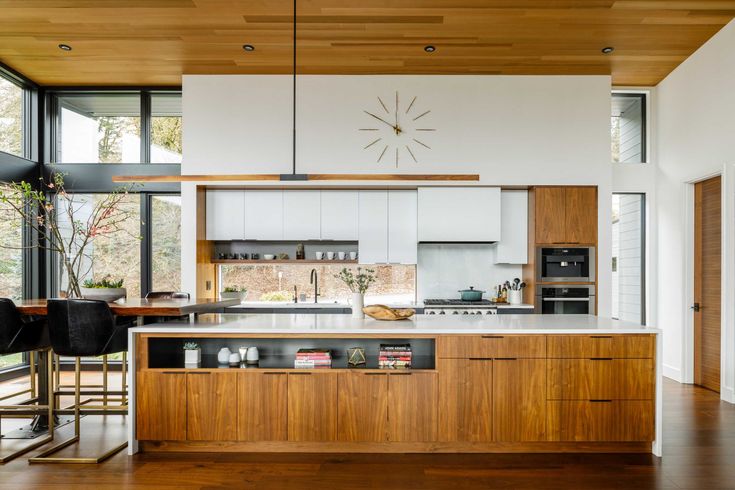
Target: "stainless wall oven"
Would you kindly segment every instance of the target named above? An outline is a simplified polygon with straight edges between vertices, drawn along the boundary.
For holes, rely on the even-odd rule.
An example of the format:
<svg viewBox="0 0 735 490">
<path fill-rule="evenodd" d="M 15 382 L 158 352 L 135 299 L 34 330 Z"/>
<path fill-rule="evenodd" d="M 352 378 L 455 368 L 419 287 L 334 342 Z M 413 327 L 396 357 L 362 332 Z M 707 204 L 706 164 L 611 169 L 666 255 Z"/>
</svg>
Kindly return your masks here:
<svg viewBox="0 0 735 490">
<path fill-rule="evenodd" d="M 595 282 L 595 247 L 580 247 L 576 248 L 562 247 L 538 247 L 536 260 L 537 266 L 537 282 Z"/>
<path fill-rule="evenodd" d="M 536 292 L 536 313 L 545 314 L 595 314 L 595 286 L 538 285 Z"/>
</svg>

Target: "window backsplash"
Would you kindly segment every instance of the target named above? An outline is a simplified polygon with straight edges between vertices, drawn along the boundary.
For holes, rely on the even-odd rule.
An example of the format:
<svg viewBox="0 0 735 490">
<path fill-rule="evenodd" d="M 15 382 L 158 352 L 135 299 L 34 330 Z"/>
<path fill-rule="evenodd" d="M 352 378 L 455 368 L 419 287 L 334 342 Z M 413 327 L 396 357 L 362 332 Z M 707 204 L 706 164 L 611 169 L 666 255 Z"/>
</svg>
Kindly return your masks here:
<svg viewBox="0 0 735 490">
<path fill-rule="evenodd" d="M 318 270 L 320 302 L 332 302 L 347 303 L 351 296 L 349 288 L 340 280 L 334 277 L 341 269 L 346 267 L 356 272 L 358 265 L 330 264 L 260 264 L 254 265 L 224 264 L 220 266 L 220 290 L 229 287 L 245 288 L 248 292 L 245 301 L 292 301 L 295 285 L 299 294 L 304 293 L 308 302 L 313 302 L 314 287 L 310 282 L 311 269 Z M 375 270 L 376 282 L 372 284 L 366 295 L 366 303 L 414 303 L 416 298 L 416 267 L 412 265 L 374 265 L 359 267 Z"/>
</svg>

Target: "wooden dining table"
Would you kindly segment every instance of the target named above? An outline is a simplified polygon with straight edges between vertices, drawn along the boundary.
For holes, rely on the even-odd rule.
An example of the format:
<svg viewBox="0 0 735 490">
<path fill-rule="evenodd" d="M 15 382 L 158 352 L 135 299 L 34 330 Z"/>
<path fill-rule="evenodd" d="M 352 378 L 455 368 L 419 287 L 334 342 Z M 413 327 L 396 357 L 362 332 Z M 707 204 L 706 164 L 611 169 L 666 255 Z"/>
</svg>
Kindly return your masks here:
<svg viewBox="0 0 735 490">
<path fill-rule="evenodd" d="M 142 322 L 145 317 L 176 317 L 206 313 L 215 313 L 227 307 L 240 304 L 240 299 L 161 299 L 128 298 L 108 303 L 112 311 L 116 316 L 138 317 L 138 324 Z M 16 306 L 21 315 L 34 316 L 47 316 L 47 299 L 28 299 L 16 301 Z M 50 380 L 46 369 L 38 369 L 38 403 L 42 405 L 48 404 L 48 388 Z M 30 438 L 38 434 L 48 432 L 48 417 L 44 415 L 37 415 L 29 426 L 30 430 L 23 428 Z M 49 351 L 38 351 L 38 367 L 47 366 Z"/>
<path fill-rule="evenodd" d="M 159 299 L 130 298 L 108 303 L 114 315 L 144 317 L 148 316 L 159 317 L 173 317 L 191 314 L 212 313 L 230 306 L 235 306 L 240 303 L 240 299 L 224 299 L 220 300 L 207 298 L 201 299 Z M 15 302 L 19 312 L 23 315 L 45 316 L 47 312 L 47 299 L 28 299 Z"/>
</svg>

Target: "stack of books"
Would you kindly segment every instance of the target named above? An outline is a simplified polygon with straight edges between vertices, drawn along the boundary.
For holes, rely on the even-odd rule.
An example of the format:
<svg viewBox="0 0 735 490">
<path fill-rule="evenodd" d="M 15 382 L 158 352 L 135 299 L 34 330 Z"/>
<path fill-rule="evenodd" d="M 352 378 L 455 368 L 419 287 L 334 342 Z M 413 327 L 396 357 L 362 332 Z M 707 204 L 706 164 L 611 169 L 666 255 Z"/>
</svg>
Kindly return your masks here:
<svg viewBox="0 0 735 490">
<path fill-rule="evenodd" d="M 327 349 L 299 349 L 296 354 L 296 358 L 294 362 L 294 368 L 310 369 L 319 368 L 330 368 L 332 360 L 330 351 Z"/>
<path fill-rule="evenodd" d="M 398 369 L 406 369 L 411 368 L 412 353 L 410 344 L 381 344 L 379 354 L 379 368 Z"/>
</svg>

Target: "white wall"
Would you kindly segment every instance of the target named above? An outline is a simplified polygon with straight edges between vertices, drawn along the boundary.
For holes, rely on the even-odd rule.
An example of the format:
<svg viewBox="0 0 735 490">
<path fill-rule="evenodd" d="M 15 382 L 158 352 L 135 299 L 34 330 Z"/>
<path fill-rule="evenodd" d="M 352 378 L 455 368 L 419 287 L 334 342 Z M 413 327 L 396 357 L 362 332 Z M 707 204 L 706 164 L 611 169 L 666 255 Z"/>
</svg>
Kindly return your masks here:
<svg viewBox="0 0 735 490">
<path fill-rule="evenodd" d="M 688 308 L 691 301 L 691 285 L 688 280 L 691 270 L 691 187 L 689 183 L 720 173 L 735 162 L 735 117 L 735 92 L 732 87 L 735 76 L 735 22 L 731 22 L 657 86 L 657 135 L 658 157 L 657 195 L 659 254 L 658 294 L 659 326 L 664 329 L 664 354 L 665 374 L 679 380 L 692 382 L 692 350 L 688 348 L 691 329 L 691 313 Z M 735 348 L 732 313 L 733 294 L 730 286 L 723 301 L 724 334 L 723 349 L 728 355 L 723 357 L 723 397 L 735 402 L 733 355 Z M 723 222 L 727 227 L 725 237 L 731 232 L 731 210 L 728 206 L 724 211 Z M 732 258 L 732 243 L 726 244 L 722 255 Z M 727 171 L 722 189 L 731 189 L 731 183 Z M 733 201 L 733 196 L 726 194 L 722 201 L 727 205 Z M 731 286 L 731 279 L 724 272 L 722 281 Z"/>
<path fill-rule="evenodd" d="M 611 209 L 612 169 L 610 162 L 610 77 L 599 76 L 300 76 L 298 82 L 297 139 L 297 173 L 479 173 L 483 185 L 588 184 L 599 185 L 599 272 L 598 311 L 603 317 L 610 314 Z M 213 76 L 187 75 L 183 77 L 183 102 L 184 174 L 249 173 L 285 173 L 291 171 L 291 78 L 287 76 Z M 432 112 L 421 120 L 435 130 L 424 137 L 432 151 L 417 151 L 418 165 L 403 155 L 397 169 L 394 161 L 377 164 L 375 152 L 362 149 L 370 139 L 358 129 L 374 126 L 363 110 L 380 110 L 378 95 L 390 108 L 397 90 L 405 106 L 416 96 L 418 107 Z M 193 261 L 181 264 L 185 285 L 193 283 Z M 182 199 L 182 216 L 193 217 L 191 199 Z M 193 234 L 182 236 L 182 247 L 194 247 Z M 193 256 L 193 252 L 182 250 L 182 257 Z"/>
</svg>

